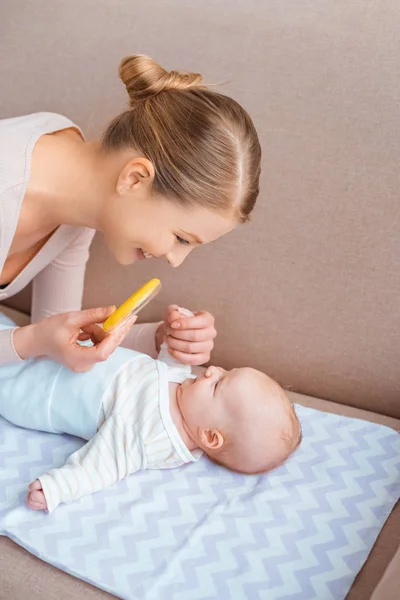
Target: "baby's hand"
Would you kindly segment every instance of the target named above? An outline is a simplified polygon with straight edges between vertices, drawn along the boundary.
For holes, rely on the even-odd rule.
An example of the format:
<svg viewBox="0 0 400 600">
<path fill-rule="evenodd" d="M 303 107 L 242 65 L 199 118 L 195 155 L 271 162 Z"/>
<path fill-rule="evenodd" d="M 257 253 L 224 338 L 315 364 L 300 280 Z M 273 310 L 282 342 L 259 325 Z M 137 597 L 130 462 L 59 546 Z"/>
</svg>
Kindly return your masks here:
<svg viewBox="0 0 400 600">
<path fill-rule="evenodd" d="M 195 365 L 200 365 L 209 361 L 211 352 L 214 346 L 214 339 L 217 333 L 214 325 L 215 319 L 210 313 L 201 311 L 190 317 L 184 316 L 179 312 L 179 307 L 175 305 L 168 306 L 166 318 L 164 322 L 160 328 L 159 335 L 163 335 L 168 346 L 169 353 L 180 362 L 184 364 Z"/>
<path fill-rule="evenodd" d="M 47 502 L 40 481 L 37 479 L 29 485 L 29 491 L 27 497 L 27 502 L 30 508 L 34 510 L 47 510 Z"/>
</svg>

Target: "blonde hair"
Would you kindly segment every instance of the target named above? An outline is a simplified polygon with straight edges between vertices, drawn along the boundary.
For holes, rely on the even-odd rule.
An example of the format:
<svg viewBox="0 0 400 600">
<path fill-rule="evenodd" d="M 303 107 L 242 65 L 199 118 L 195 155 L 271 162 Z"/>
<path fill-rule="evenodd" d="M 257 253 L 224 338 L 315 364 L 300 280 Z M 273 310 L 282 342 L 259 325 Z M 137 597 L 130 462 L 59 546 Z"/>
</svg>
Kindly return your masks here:
<svg viewBox="0 0 400 600">
<path fill-rule="evenodd" d="M 187 207 L 198 206 L 217 211 L 232 211 L 241 222 L 248 220 L 253 209 L 259 192 L 261 149 L 254 125 L 248 114 L 235 100 L 209 89 L 202 84 L 202 76 L 196 73 L 168 72 L 150 58 L 142 55 L 133 55 L 122 60 L 119 71 L 120 77 L 127 89 L 130 100 L 130 109 L 117 116 L 109 125 L 102 138 L 104 150 L 113 149 L 133 148 L 153 163 L 155 170 L 153 192 Z"/>
</svg>

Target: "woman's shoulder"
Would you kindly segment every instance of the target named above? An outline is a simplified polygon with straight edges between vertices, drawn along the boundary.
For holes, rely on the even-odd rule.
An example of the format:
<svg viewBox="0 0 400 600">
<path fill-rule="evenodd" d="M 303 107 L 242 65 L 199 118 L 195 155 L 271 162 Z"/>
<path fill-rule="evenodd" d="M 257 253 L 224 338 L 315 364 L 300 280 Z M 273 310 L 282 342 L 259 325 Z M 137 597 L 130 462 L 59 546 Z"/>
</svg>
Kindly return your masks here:
<svg viewBox="0 0 400 600">
<path fill-rule="evenodd" d="M 71 127 L 80 128 L 67 117 L 58 113 L 46 112 L 38 112 L 4 119 L 0 119 L 0 144 L 7 140 L 7 136 L 14 137 L 18 135 L 22 138 L 26 139 L 38 132 L 44 134 Z"/>
<path fill-rule="evenodd" d="M 46 134 L 73 128 L 83 135 L 79 127 L 65 116 L 56 113 L 40 112 L 0 120 L 0 194 L 9 189 L 27 182 L 30 172 L 31 155 L 34 147 L 39 138 Z"/>
</svg>

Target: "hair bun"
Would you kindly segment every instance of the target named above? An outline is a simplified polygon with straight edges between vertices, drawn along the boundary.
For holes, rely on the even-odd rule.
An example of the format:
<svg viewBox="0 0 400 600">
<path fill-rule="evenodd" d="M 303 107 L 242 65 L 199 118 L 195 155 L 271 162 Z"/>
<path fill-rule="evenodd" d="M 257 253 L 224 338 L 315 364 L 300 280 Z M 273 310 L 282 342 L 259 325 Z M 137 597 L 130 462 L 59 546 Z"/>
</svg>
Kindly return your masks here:
<svg viewBox="0 0 400 600">
<path fill-rule="evenodd" d="M 168 72 L 152 59 L 144 55 L 133 55 L 125 58 L 121 61 L 119 71 L 120 77 L 127 89 L 130 99 L 131 106 L 137 101 L 145 99 L 168 90 L 186 90 L 196 87 L 201 87 L 202 76 L 197 73 L 189 73 L 172 70 Z"/>
</svg>

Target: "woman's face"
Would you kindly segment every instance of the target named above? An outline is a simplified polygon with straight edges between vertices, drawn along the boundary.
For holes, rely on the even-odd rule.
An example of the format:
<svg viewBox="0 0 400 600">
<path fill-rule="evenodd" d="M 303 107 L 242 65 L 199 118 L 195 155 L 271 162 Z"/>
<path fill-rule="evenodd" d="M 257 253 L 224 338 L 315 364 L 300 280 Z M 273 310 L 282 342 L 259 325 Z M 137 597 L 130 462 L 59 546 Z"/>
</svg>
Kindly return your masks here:
<svg viewBox="0 0 400 600">
<path fill-rule="evenodd" d="M 109 199 L 106 204 L 102 216 L 102 231 L 109 249 L 120 264 L 127 265 L 139 260 L 152 257 L 159 258 L 166 258 L 173 267 L 179 266 L 196 246 L 213 241 L 231 231 L 237 226 L 237 220 L 232 217 L 199 207 L 185 208 L 165 199 L 153 196 L 149 193 L 133 197 L 129 194 L 118 194 Z"/>
</svg>

